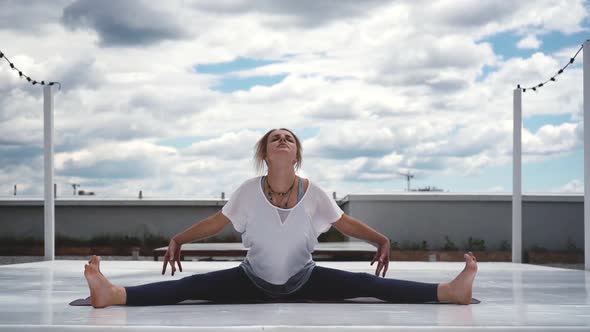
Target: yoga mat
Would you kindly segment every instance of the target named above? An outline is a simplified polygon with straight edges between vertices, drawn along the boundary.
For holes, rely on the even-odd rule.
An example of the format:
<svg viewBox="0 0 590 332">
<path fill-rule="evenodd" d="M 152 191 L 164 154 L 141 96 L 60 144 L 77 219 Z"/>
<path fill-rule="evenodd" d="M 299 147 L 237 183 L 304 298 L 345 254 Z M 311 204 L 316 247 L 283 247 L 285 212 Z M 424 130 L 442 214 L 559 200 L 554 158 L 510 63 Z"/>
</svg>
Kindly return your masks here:
<svg viewBox="0 0 590 332">
<path fill-rule="evenodd" d="M 221 302 L 201 301 L 197 303 L 184 303 L 182 302 L 178 305 L 184 305 L 205 304 L 209 305 L 214 304 L 244 304 L 253 303 L 251 304 L 260 303 L 372 303 L 391 303 L 376 299 L 375 301 L 344 300 L 334 301 L 325 301 L 303 300 L 270 300 L 255 302 Z M 69 303 L 69 305 L 74 306 L 91 306 L 90 297 L 77 299 Z M 433 301 L 429 302 L 425 302 L 422 304 L 452 304 L 451 302 L 445 301 Z M 481 301 L 477 299 L 472 298 L 471 304 L 479 304 Z"/>
</svg>

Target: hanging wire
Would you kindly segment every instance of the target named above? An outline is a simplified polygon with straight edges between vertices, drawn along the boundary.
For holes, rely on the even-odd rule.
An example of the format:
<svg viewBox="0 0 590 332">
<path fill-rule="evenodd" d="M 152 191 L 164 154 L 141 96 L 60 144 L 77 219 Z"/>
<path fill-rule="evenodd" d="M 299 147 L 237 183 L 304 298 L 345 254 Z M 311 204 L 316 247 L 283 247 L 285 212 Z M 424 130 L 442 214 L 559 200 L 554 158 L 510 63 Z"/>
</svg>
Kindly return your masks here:
<svg viewBox="0 0 590 332">
<path fill-rule="evenodd" d="M 19 78 L 24 78 L 33 85 L 39 84 L 44 85 L 50 85 L 48 86 L 58 85 L 58 89 L 61 90 L 61 83 L 59 82 L 51 82 L 39 81 L 41 82 L 32 79 L 16 67 L 6 56 L 1 50 L 0 52 L 0 59 L 5 59 L 8 63 L 11 69 L 15 70 L 19 74 Z"/>
<path fill-rule="evenodd" d="M 523 94 L 527 89 L 535 91 L 535 92 L 546 84 L 551 81 L 555 82 L 558 75 L 562 74 L 565 69 L 570 65 L 574 63 L 575 59 L 581 51 L 583 48 L 583 43 L 578 50 L 572 58 L 570 58 L 569 62 L 563 67 L 554 75 L 544 82 L 540 83 L 537 85 L 525 88 L 522 88 Z M 519 83 L 517 86 L 518 89 L 522 89 Z M 590 39 L 585 41 L 587 42 L 590 41 Z"/>
</svg>

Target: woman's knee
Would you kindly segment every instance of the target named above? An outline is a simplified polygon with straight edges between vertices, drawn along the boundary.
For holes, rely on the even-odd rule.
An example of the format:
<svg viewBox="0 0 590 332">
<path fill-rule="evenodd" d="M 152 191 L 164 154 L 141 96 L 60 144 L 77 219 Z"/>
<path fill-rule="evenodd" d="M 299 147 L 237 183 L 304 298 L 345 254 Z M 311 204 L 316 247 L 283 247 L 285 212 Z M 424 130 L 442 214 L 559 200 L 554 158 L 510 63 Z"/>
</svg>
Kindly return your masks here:
<svg viewBox="0 0 590 332">
<path fill-rule="evenodd" d="M 361 272 L 351 272 L 342 270 L 320 267 L 316 266 L 307 282 L 297 291 L 297 295 L 316 296 L 319 294 L 329 294 L 329 296 L 334 296 L 334 294 L 343 294 L 356 293 L 356 291 L 365 288 L 365 286 L 371 283 L 373 276 L 367 273 Z"/>
<path fill-rule="evenodd" d="M 316 266 L 313 270 L 310 279 L 322 280 L 326 282 L 330 282 L 337 278 L 337 280 L 344 280 L 371 279 L 376 276 L 370 274 L 365 272 L 353 272 L 342 270 L 322 267 Z"/>
<path fill-rule="evenodd" d="M 240 267 L 228 269 L 213 271 L 205 273 L 197 274 L 180 279 L 185 283 L 193 286 L 191 288 L 198 291 L 204 299 L 210 300 L 231 301 L 250 301 L 262 298 L 262 292 L 250 280 Z"/>
</svg>

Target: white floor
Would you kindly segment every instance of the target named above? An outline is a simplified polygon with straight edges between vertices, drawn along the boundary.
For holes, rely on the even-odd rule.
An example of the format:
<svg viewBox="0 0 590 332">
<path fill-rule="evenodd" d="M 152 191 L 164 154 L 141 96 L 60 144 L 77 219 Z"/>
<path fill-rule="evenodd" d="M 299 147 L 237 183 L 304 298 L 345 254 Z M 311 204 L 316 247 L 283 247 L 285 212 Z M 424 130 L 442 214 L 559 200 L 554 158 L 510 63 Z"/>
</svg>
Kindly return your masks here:
<svg viewBox="0 0 590 332">
<path fill-rule="evenodd" d="M 480 329 L 492 330 L 523 329 L 548 331 L 559 330 L 590 331 L 590 272 L 525 264 L 499 263 L 479 263 L 479 271 L 475 281 L 473 297 L 482 302 L 465 306 L 448 304 L 394 304 L 366 298 L 356 300 L 364 303 L 278 303 L 250 304 L 212 304 L 196 301 L 189 305 L 138 307 L 115 306 L 103 309 L 69 306 L 69 301 L 89 296 L 83 273 L 85 261 L 59 261 L 41 262 L 0 266 L 0 330 L 127 330 L 161 330 L 178 329 L 211 330 L 305 330 L 314 331 L 320 329 L 345 330 L 446 330 L 450 331 Z M 181 278 L 187 275 L 238 266 L 239 262 L 187 262 L 183 264 L 184 271 L 172 277 L 161 275 L 162 262 L 144 261 L 107 261 L 101 262 L 101 270 L 113 283 L 125 286 Z M 429 282 L 449 281 L 463 268 L 464 262 L 390 262 L 387 278 L 391 278 Z M 357 272 L 375 272 L 368 262 L 318 262 L 317 265 Z"/>
</svg>

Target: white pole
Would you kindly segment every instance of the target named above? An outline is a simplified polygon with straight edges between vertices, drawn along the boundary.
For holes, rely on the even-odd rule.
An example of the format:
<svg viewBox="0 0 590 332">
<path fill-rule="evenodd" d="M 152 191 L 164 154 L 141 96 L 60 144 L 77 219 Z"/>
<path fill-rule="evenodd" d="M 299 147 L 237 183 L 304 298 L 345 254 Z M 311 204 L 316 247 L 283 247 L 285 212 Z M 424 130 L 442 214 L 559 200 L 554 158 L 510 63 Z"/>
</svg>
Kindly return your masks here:
<svg viewBox="0 0 590 332">
<path fill-rule="evenodd" d="M 522 111 L 521 90 L 518 88 L 514 90 L 513 101 L 513 188 L 512 211 L 512 263 L 522 263 L 522 215 L 521 210 L 522 206 L 521 189 L 521 139 Z"/>
<path fill-rule="evenodd" d="M 583 118 L 584 126 L 584 244 L 585 270 L 590 272 L 590 204 L 588 195 L 590 192 L 590 112 L 590 41 L 586 41 L 583 45 L 583 100 L 584 114 Z"/>
<path fill-rule="evenodd" d="M 54 198 L 53 181 L 54 169 L 53 146 L 54 123 L 53 118 L 53 96 L 51 86 L 44 86 L 44 173 L 44 177 L 45 181 L 44 192 L 44 260 L 55 260 L 55 254 L 54 250 L 55 246 L 55 239 L 54 235 L 55 231 L 55 217 Z"/>
</svg>

